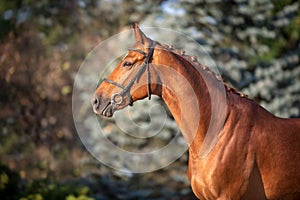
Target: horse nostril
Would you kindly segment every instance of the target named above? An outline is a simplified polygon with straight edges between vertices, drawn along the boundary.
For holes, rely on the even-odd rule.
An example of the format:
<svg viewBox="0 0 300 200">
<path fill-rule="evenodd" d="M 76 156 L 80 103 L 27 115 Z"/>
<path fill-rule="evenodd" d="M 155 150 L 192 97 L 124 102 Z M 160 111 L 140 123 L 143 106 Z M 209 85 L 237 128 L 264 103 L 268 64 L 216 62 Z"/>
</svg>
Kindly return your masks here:
<svg viewBox="0 0 300 200">
<path fill-rule="evenodd" d="M 99 97 L 93 97 L 91 101 L 91 103 L 94 109 L 98 109 L 100 102 Z"/>
</svg>

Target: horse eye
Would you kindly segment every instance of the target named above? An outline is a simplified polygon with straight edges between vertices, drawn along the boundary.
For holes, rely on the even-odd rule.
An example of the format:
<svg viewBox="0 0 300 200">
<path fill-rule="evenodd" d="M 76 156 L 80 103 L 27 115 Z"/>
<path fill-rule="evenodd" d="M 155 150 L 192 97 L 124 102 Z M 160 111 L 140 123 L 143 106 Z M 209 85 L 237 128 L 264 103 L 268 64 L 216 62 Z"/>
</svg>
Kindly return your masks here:
<svg viewBox="0 0 300 200">
<path fill-rule="evenodd" d="M 126 61 L 123 63 L 123 67 L 129 67 L 133 65 L 133 63 Z"/>
</svg>

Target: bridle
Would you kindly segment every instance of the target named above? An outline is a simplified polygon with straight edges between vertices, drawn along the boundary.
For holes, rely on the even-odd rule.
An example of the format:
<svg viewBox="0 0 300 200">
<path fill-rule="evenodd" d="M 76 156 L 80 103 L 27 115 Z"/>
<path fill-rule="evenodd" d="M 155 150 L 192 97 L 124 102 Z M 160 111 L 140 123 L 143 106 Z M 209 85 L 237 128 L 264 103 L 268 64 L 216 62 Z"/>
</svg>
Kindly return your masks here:
<svg viewBox="0 0 300 200">
<path fill-rule="evenodd" d="M 153 55 L 154 49 L 156 42 L 154 41 L 151 46 L 148 52 L 149 53 L 146 53 L 140 49 L 132 48 L 127 49 L 130 50 L 143 54 L 145 56 L 145 60 L 144 61 L 135 75 L 129 83 L 125 86 L 121 84 L 107 78 L 104 78 L 103 81 L 114 85 L 122 89 L 121 93 L 116 93 L 112 95 L 111 99 L 111 103 L 117 105 L 121 105 L 124 101 L 124 97 L 127 96 L 129 100 L 129 105 L 131 106 L 133 105 L 133 101 L 132 97 L 130 93 L 131 88 L 136 80 L 140 78 L 145 71 L 146 71 L 147 75 L 147 85 L 148 95 L 148 99 L 151 100 L 150 78 L 149 62 Z"/>
</svg>

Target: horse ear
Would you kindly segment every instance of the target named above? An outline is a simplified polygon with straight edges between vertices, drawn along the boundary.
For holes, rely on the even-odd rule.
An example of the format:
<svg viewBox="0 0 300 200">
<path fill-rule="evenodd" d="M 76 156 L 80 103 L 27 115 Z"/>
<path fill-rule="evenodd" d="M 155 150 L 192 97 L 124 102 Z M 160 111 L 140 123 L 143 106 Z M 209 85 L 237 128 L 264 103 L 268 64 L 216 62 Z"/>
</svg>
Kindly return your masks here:
<svg viewBox="0 0 300 200">
<path fill-rule="evenodd" d="M 135 24 L 131 26 L 132 31 L 133 31 L 136 42 L 139 42 L 147 46 L 150 46 L 151 42 L 151 38 L 150 40 L 140 29 L 137 23 L 135 23 Z"/>
</svg>

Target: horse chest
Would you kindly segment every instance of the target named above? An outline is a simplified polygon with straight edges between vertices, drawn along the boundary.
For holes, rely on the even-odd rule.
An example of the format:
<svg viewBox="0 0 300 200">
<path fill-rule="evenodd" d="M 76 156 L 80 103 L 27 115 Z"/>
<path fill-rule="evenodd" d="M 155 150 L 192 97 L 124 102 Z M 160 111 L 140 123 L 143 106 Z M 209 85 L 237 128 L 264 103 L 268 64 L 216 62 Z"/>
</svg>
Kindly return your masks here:
<svg viewBox="0 0 300 200">
<path fill-rule="evenodd" d="M 223 174 L 222 170 L 214 167 L 208 168 L 204 166 L 202 162 L 193 161 L 195 162 L 191 163 L 192 167 L 189 166 L 189 170 L 192 170 L 189 172 L 190 176 L 190 180 L 192 189 L 195 195 L 200 199 L 218 199 L 224 192 L 224 190 L 226 186 L 222 185 L 222 181 L 220 181 L 220 179 L 223 175 Z"/>
<path fill-rule="evenodd" d="M 245 174 L 243 172 L 245 168 L 239 164 L 233 162 L 222 162 L 220 158 L 216 154 L 215 157 L 208 158 L 204 159 L 192 159 L 190 155 L 191 162 L 190 160 L 189 165 L 189 176 L 193 192 L 200 199 L 213 199 L 211 200 L 220 199 L 240 199 L 243 195 L 246 190 L 248 184 L 246 180 L 249 177 Z"/>
</svg>

